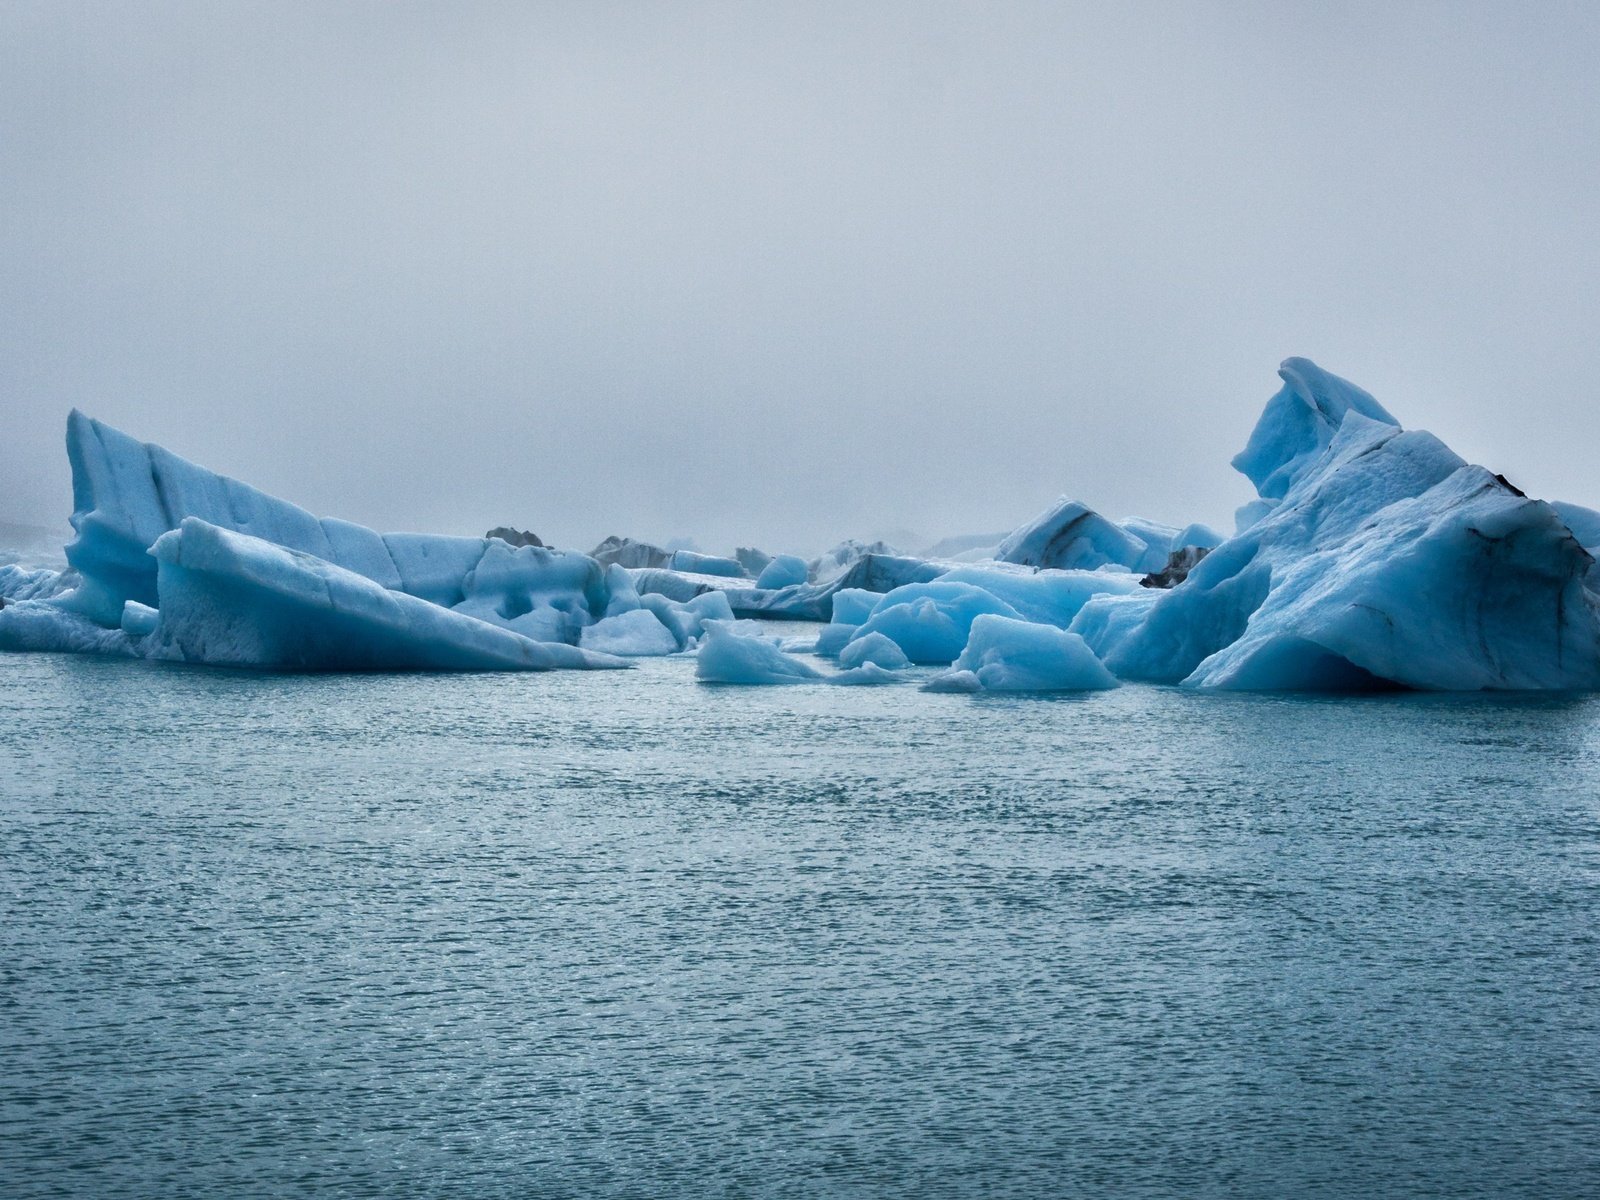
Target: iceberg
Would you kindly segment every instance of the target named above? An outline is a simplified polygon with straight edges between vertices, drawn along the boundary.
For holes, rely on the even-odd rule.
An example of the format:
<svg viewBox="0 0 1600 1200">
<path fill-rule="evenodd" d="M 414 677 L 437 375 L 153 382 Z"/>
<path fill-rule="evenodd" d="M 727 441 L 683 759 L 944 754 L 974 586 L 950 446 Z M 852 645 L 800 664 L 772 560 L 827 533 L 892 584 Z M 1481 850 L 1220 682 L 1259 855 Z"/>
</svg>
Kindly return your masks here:
<svg viewBox="0 0 1600 1200">
<path fill-rule="evenodd" d="M 711 621 L 706 624 L 705 636 L 698 649 L 695 675 L 703 682 L 750 685 L 783 684 L 820 681 L 823 677 L 820 672 L 782 650 L 766 637 L 745 634 L 735 629 L 731 622 Z"/>
<path fill-rule="evenodd" d="M 1270 402 L 1237 465 L 1261 488 L 1267 508 L 1252 524 L 1201 559 L 1180 585 L 1139 606 L 1092 600 L 1074 624 L 1118 676 L 1206 688 L 1343 690 L 1384 687 L 1453 690 L 1597 687 L 1600 683 L 1600 599 L 1587 585 L 1593 560 L 1553 506 L 1527 497 L 1485 468 L 1467 464 L 1430 433 L 1403 430 L 1368 394 L 1298 358 L 1283 367 L 1284 388 Z"/>
<path fill-rule="evenodd" d="M 840 543 L 808 564 L 808 577 L 820 583 L 829 583 L 864 559 L 870 557 L 898 557 L 900 552 L 884 541 L 865 542 L 855 539 L 849 539 Z"/>
<path fill-rule="evenodd" d="M 951 690 L 973 690 L 971 683 L 990 691 L 1100 690 L 1118 687 L 1119 683 L 1080 636 L 1052 626 L 985 613 L 974 620 L 967 646 L 955 661 L 947 683 Z"/>
<path fill-rule="evenodd" d="M 297 670 L 540 670 L 556 668 L 613 668 L 627 665 L 622 660 L 561 644 L 544 643 L 402 592 L 384 588 L 364 576 L 317 557 L 186 517 L 177 529 L 160 537 L 151 552 L 158 564 L 158 619 L 144 652 L 147 656 L 216 665 Z"/>
<path fill-rule="evenodd" d="M 997 561 L 1037 567 L 1077 569 L 1093 569 L 1110 564 L 1131 569 L 1148 551 L 1144 542 L 1078 501 L 1062 495 L 1054 505 L 1007 536 L 995 551 Z"/>
<path fill-rule="evenodd" d="M 680 549 L 673 553 L 670 565 L 672 570 L 682 573 L 708 575 L 724 578 L 743 579 L 748 577 L 745 568 L 738 559 L 699 553 L 694 551 Z"/>
<path fill-rule="evenodd" d="M 795 555 L 778 555 L 769 561 L 756 579 L 756 588 L 774 590 L 804 584 L 808 581 L 808 566 L 805 560 Z"/>
<path fill-rule="evenodd" d="M 176 529 L 159 536 L 151 552 L 158 567 L 158 623 L 142 648 L 147 657 L 194 663 L 266 669 L 317 671 L 433 670 L 478 671 L 625 668 L 625 660 L 562 644 L 543 643 L 400 591 L 385 588 L 365 576 L 308 553 L 187 517 Z"/>
<path fill-rule="evenodd" d="M 839 665 L 846 670 L 869 664 L 891 671 L 908 667 L 911 663 L 898 644 L 880 632 L 873 632 L 851 642 L 839 652 Z"/>
<path fill-rule="evenodd" d="M 1019 613 L 1006 602 L 979 587 L 970 584 L 938 582 L 906 585 L 887 594 L 866 622 L 858 628 L 850 643 L 881 634 L 897 645 L 913 664 L 947 664 L 957 658 L 966 644 L 973 620 L 986 613 L 1019 618 Z M 849 650 L 849 643 L 840 651 L 841 661 Z"/>
<path fill-rule="evenodd" d="M 591 551 L 589 556 L 603 566 L 615 565 L 632 569 L 657 569 L 671 567 L 674 553 L 654 545 L 611 534 Z"/>
<path fill-rule="evenodd" d="M 734 557 L 742 566 L 746 574 L 752 578 L 759 577 L 771 560 L 772 556 L 757 548 L 749 547 L 737 547 Z"/>
<path fill-rule="evenodd" d="M 80 585 L 57 602 L 107 628 L 116 628 L 128 600 L 156 608 L 157 560 L 148 552 L 160 538 L 188 518 L 312 556 L 360 575 L 393 592 L 406 594 L 540 640 L 576 643 L 581 627 L 604 614 L 607 597 L 604 572 L 589 556 L 532 547 L 514 547 L 502 539 L 420 534 L 382 534 L 348 522 L 316 517 L 300 507 L 189 462 L 160 447 L 144 443 L 74 410 L 68 420 L 67 445 L 73 480 L 75 540 L 66 547 L 67 562 L 81 575 Z"/>
<path fill-rule="evenodd" d="M 584 649 L 625 657 L 663 656 L 678 653 L 684 641 L 653 612 L 640 607 L 605 618 L 581 631 L 579 645 Z"/>
</svg>

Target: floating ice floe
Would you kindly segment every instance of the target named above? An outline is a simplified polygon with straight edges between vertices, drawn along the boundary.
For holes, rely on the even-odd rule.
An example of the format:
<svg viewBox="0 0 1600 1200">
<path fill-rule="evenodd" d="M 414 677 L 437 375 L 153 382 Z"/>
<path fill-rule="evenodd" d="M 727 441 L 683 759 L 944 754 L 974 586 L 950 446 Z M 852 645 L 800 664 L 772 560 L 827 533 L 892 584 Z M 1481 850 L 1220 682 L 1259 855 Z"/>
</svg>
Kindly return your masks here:
<svg viewBox="0 0 1600 1200">
<path fill-rule="evenodd" d="M 821 672 L 782 650 L 768 637 L 741 633 L 728 622 L 713 621 L 706 624 L 704 637 L 697 652 L 696 675 L 703 682 L 738 684 L 782 684 L 820 681 L 823 677 Z"/>
<path fill-rule="evenodd" d="M 808 566 L 805 560 L 798 556 L 780 554 L 769 561 L 757 578 L 755 587 L 766 590 L 776 590 L 804 584 L 808 581 Z"/>
<path fill-rule="evenodd" d="M 968 642 L 947 676 L 937 677 L 930 690 L 1045 691 L 1110 689 L 1120 684 L 1080 636 L 1050 625 L 987 614 L 975 618 Z"/>
</svg>

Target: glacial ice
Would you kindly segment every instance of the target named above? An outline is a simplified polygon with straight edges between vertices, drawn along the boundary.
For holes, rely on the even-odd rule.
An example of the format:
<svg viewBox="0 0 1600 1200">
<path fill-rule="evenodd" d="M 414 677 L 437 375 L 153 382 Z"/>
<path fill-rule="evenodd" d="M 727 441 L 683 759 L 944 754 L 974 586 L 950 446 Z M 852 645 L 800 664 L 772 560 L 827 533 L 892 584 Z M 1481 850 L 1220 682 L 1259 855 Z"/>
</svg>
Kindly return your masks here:
<svg viewBox="0 0 1600 1200">
<path fill-rule="evenodd" d="M 707 623 L 696 661 L 696 677 L 705 682 L 751 685 L 798 683 L 822 680 L 822 673 L 783 651 L 768 638 L 741 633 L 728 622 L 714 621 Z"/>
<path fill-rule="evenodd" d="M 104 628 L 81 614 L 66 610 L 47 599 L 6 601 L 0 609 L 0 651 L 27 652 L 60 652 L 102 654 L 116 656 L 137 656 L 138 651 L 134 643 L 120 627 Z"/>
<path fill-rule="evenodd" d="M 858 629 L 857 625 L 834 622 L 824 625 L 819 632 L 813 652 L 820 657 L 837 657 L 855 635 Z"/>
<path fill-rule="evenodd" d="M 747 577 L 745 567 L 735 558 L 711 555 L 681 549 L 673 552 L 670 569 L 682 573 L 709 575 L 725 578 L 743 579 Z"/>
<path fill-rule="evenodd" d="M 756 579 L 756 588 L 774 590 L 807 583 L 808 577 L 808 566 L 805 560 L 798 556 L 780 554 L 769 561 Z"/>
<path fill-rule="evenodd" d="M 843 588 L 833 593 L 832 622 L 852 626 L 864 624 L 885 594 L 857 588 Z"/>
<path fill-rule="evenodd" d="M 881 632 L 873 632 L 852 641 L 841 650 L 838 657 L 841 668 L 852 669 L 869 663 L 886 670 L 897 670 L 910 666 L 910 661 L 897 643 Z"/>
<path fill-rule="evenodd" d="M 1158 570 L 1165 565 L 1170 550 L 1180 533 L 1179 528 L 1135 516 L 1126 518 L 1117 523 L 1122 530 L 1136 538 L 1144 544 L 1144 551 L 1132 562 L 1127 565 L 1136 573 L 1143 574 Z"/>
<path fill-rule="evenodd" d="M 1018 617 L 1016 609 L 980 587 L 969 584 L 940 582 L 906 585 L 887 594 L 866 622 L 857 629 L 852 642 L 880 633 L 899 646 L 911 663 L 946 664 L 957 658 L 966 644 L 972 622 L 980 615 L 987 613 Z M 840 657 L 849 650 L 847 643 Z"/>
<path fill-rule="evenodd" d="M 995 558 L 999 561 L 1037 567 L 1073 569 L 1093 569 L 1109 564 L 1131 569 L 1147 552 L 1145 542 L 1079 502 L 1063 495 L 1053 506 L 1007 536 L 996 550 Z"/>
<path fill-rule="evenodd" d="M 1075 625 L 1117 676 L 1209 688 L 1334 690 L 1400 686 L 1425 689 L 1600 687 L 1600 626 L 1596 595 L 1586 585 L 1593 560 L 1551 505 L 1528 498 L 1482 467 L 1468 465 L 1429 433 L 1404 431 L 1365 393 L 1299 359 L 1284 364 L 1285 387 L 1270 403 L 1238 464 L 1274 503 L 1264 516 L 1210 552 L 1181 584 L 1148 603 L 1142 614 L 1103 599 L 1089 603 Z"/>
<path fill-rule="evenodd" d="M 68 421 L 67 449 L 73 477 L 75 540 L 66 547 L 67 560 L 82 576 L 81 584 L 58 602 L 107 628 L 117 627 L 127 600 L 156 607 L 157 562 L 148 551 L 160 537 L 189 517 L 314 557 L 360 575 L 393 592 L 407 594 L 537 639 L 575 643 L 582 627 L 603 614 L 607 597 L 603 570 L 588 556 L 533 547 L 513 547 L 503 540 L 420 534 L 384 534 L 344 521 L 317 518 L 301 508 L 189 462 L 160 447 L 142 443 L 75 410 Z"/>
<path fill-rule="evenodd" d="M 1326 450 L 1349 412 L 1396 428 L 1400 425 L 1376 399 L 1360 388 L 1318 367 L 1306 358 L 1288 358 L 1278 369 L 1284 386 L 1269 401 L 1244 450 L 1234 457 L 1232 465 L 1250 480 L 1262 500 L 1282 500 L 1302 472 Z"/>
<path fill-rule="evenodd" d="M 902 682 L 901 678 L 895 670 L 889 669 L 872 662 L 866 662 L 856 667 L 841 671 L 825 678 L 825 682 L 833 685 L 850 686 L 892 684 Z"/>
<path fill-rule="evenodd" d="M 285 669 L 526 669 L 625 666 L 627 658 L 699 649 L 696 673 L 712 682 L 888 683 L 903 677 L 907 663 L 954 664 L 928 686 L 935 691 L 1106 686 L 1116 677 L 1210 689 L 1483 688 L 1600 689 L 1600 511 L 1532 499 L 1486 468 L 1467 464 L 1431 434 L 1406 430 L 1368 393 L 1302 359 L 1290 359 L 1235 466 L 1255 484 L 1258 497 L 1238 511 L 1234 536 L 1134 517 L 1116 523 L 1066 497 L 1004 538 L 952 538 L 915 557 L 880 543 L 845 542 L 813 562 L 741 548 L 734 557 L 708 556 L 679 538 L 664 547 L 610 537 L 591 556 L 548 549 L 508 526 L 487 539 L 386 533 L 319 517 L 73 412 L 67 423 L 76 533 L 61 573 L 0 560 L 0 649 L 77 651 Z M 776 640 L 746 617 L 816 622 L 804 636 Z M 794 655 L 838 656 L 841 671 L 826 675 Z"/>
<path fill-rule="evenodd" d="M 13 601 L 48 599 L 77 586 L 78 580 L 75 572 L 61 572 L 47 568 L 29 568 L 13 563 L 0 564 L 0 600 Z"/>
<path fill-rule="evenodd" d="M 987 614 L 975 618 L 967 645 L 953 665 L 952 674 L 971 673 L 981 688 L 991 691 L 1094 690 L 1118 687 L 1118 682 L 1079 635 L 1048 625 Z M 963 691 L 968 681 L 960 680 Z"/>
<path fill-rule="evenodd" d="M 1099 570 L 1055 570 L 1023 571 L 1000 563 L 986 566 L 971 565 L 957 568 L 940 577 L 940 582 L 969 584 L 980 588 L 1008 604 L 1027 620 L 1067 628 L 1086 602 L 1096 595 L 1126 594 L 1140 590 L 1139 577 L 1133 573 L 1111 569 Z"/>
<path fill-rule="evenodd" d="M 159 624 L 142 651 L 149 657 L 212 665 L 316 671 L 428 670 L 540 670 L 558 668 L 609 668 L 627 666 L 624 660 L 563 644 L 544 643 L 377 583 L 322 558 L 188 517 L 174 530 L 160 536 L 151 551 L 158 567 Z"/>
<path fill-rule="evenodd" d="M 680 638 L 653 612 L 641 607 L 605 618 L 581 631 L 579 645 L 584 649 L 625 657 L 661 656 L 677 653 L 683 644 Z"/>
<path fill-rule="evenodd" d="M 1582 547 L 1592 555 L 1600 555 L 1600 513 L 1593 509 L 1565 502 L 1551 502 L 1551 506 Z"/>
</svg>

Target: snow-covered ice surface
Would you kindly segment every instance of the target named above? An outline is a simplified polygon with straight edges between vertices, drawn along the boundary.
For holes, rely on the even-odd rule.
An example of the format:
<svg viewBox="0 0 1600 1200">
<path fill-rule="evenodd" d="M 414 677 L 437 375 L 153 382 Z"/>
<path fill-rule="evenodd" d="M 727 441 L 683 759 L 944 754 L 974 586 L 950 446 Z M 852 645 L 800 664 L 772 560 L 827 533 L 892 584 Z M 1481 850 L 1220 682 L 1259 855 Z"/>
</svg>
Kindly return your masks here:
<svg viewBox="0 0 1600 1200">
<path fill-rule="evenodd" d="M 1110 676 L 1211 690 L 1588 689 L 1600 687 L 1600 513 L 1578 505 L 1534 500 L 1486 468 L 1467 464 L 1429 433 L 1406 431 L 1372 395 L 1302 359 L 1290 359 L 1235 465 L 1257 487 L 1257 499 L 1239 511 L 1234 536 L 1132 516 L 1117 522 L 1066 496 L 986 550 L 983 537 L 940 542 L 945 558 L 909 556 L 882 542 L 845 541 L 815 560 L 742 548 L 733 557 L 705 554 L 680 537 L 663 547 L 611 537 L 589 555 L 487 538 L 381 533 L 312 514 L 73 412 L 67 423 L 76 537 L 65 549 L 68 570 L 0 558 L 0 648 L 136 655 L 278 669 L 494 669 L 614 665 L 610 655 L 644 658 L 697 650 L 708 682 L 891 682 L 907 664 L 955 665 L 935 687 L 967 690 L 1104 686 Z M 750 636 L 749 617 L 819 624 L 779 642 Z"/>
</svg>

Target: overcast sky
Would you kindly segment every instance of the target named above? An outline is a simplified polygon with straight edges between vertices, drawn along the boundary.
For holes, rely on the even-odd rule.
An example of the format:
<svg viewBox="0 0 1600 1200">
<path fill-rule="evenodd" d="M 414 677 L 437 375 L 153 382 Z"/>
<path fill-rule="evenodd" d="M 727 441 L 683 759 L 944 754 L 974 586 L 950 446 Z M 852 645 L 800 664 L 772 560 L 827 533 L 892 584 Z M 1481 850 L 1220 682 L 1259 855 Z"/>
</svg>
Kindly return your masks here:
<svg viewBox="0 0 1600 1200">
<path fill-rule="evenodd" d="M 507 522 L 584 549 L 607 533 L 799 549 L 905 527 L 931 538 L 1012 527 L 1066 492 L 1108 513 L 1225 525 L 1249 486 L 1229 468 L 1289 354 L 1304 355 L 1370 389 L 1408 426 L 1428 428 L 1535 494 L 1600 505 L 1600 389 L 1593 366 L 1600 288 L 1600 5 L 1551 3 L 835 4 L 103 3 L 5 1 L 0 28 L 0 519 L 61 524 L 72 506 L 61 432 L 71 406 L 314 510 L 382 527 L 474 533 Z"/>
</svg>

